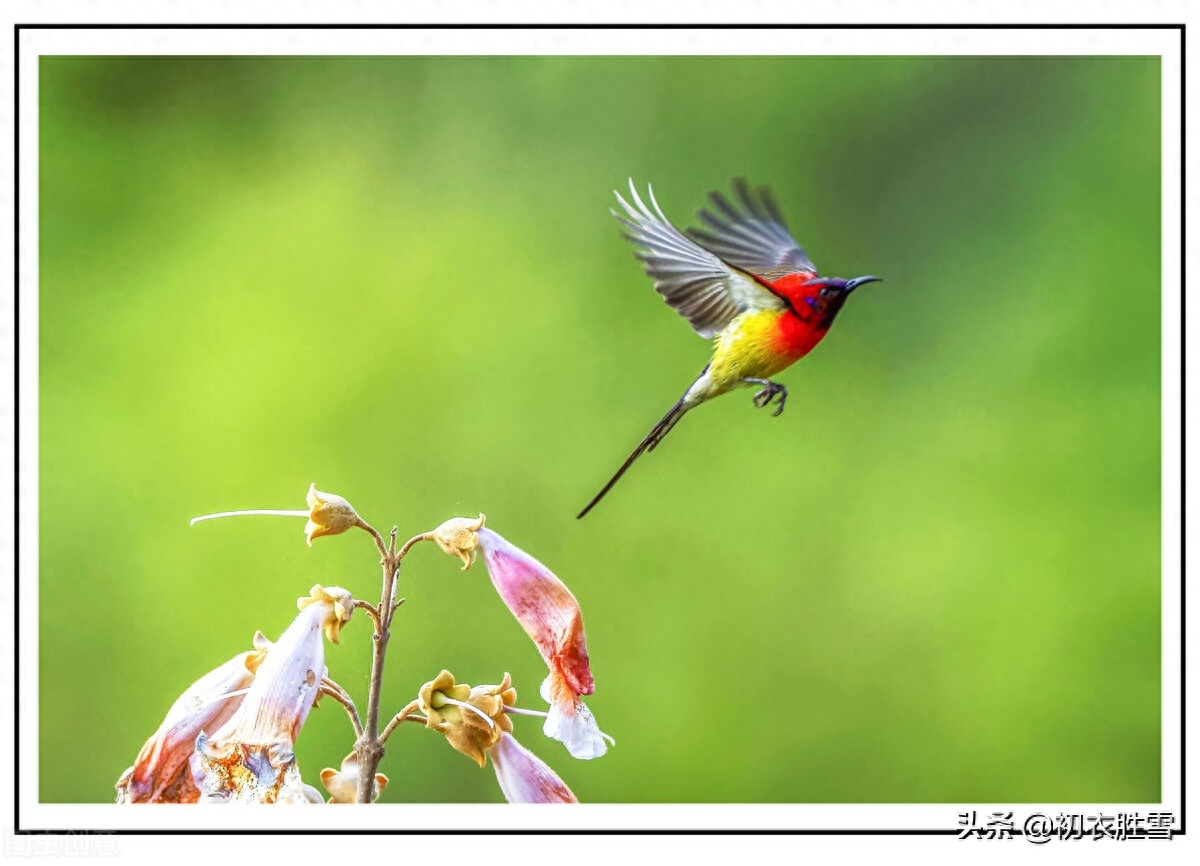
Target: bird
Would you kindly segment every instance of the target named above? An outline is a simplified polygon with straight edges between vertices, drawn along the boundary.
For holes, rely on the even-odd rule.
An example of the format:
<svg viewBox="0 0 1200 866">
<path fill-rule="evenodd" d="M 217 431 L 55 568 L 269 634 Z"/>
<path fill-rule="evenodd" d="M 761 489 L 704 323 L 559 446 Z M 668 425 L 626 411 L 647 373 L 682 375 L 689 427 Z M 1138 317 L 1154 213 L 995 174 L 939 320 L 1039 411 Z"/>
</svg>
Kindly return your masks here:
<svg viewBox="0 0 1200 866">
<path fill-rule="evenodd" d="M 636 255 L 666 303 L 682 315 L 700 337 L 715 339 L 711 359 L 694 382 L 643 439 L 608 482 L 576 516 L 581 519 L 598 504 L 640 456 L 655 449 L 686 413 L 703 403 L 743 386 L 759 387 L 751 402 L 760 409 L 775 403 L 774 417 L 782 414 L 788 389 L 771 378 L 809 353 L 824 338 L 849 295 L 863 284 L 882 281 L 871 275 L 852 278 L 820 277 L 815 265 L 789 231 L 770 187 L 752 188 L 743 177 L 731 181 L 736 204 L 719 191 L 709 193 L 710 205 L 697 213 L 704 226 L 681 232 L 665 217 L 648 184 L 649 208 L 629 179 L 631 203 L 614 191 L 624 213 L 610 209 L 622 225 L 623 236 L 637 247 Z"/>
</svg>

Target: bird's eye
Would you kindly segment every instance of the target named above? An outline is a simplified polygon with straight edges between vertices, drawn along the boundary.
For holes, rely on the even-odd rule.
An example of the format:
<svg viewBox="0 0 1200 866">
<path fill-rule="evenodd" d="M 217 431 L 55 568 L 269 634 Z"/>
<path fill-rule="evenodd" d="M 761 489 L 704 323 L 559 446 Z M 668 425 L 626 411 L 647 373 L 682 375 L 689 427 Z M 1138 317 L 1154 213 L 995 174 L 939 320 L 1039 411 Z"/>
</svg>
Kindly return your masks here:
<svg viewBox="0 0 1200 866">
<path fill-rule="evenodd" d="M 827 297 L 832 294 L 832 289 L 826 287 L 819 290 L 819 295 L 823 297 Z"/>
</svg>

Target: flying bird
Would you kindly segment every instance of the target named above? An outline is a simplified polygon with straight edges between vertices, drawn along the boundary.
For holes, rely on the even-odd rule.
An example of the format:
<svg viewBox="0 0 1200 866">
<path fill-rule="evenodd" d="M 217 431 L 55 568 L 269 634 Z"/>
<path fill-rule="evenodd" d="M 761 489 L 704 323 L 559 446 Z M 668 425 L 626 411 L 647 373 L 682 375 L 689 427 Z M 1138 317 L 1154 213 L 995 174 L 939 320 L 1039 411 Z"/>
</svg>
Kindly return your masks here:
<svg viewBox="0 0 1200 866">
<path fill-rule="evenodd" d="M 751 188 L 742 177 L 732 181 L 737 204 L 719 192 L 710 193 L 711 207 L 698 211 L 705 228 L 679 232 L 664 215 L 648 186 L 651 208 L 644 203 L 630 179 L 631 204 L 614 192 L 624 212 L 611 211 L 623 225 L 623 235 L 638 248 L 637 255 L 664 301 L 682 315 L 702 338 L 716 338 L 711 360 L 690 387 L 638 445 L 614 475 L 576 517 L 583 518 L 618 481 L 640 455 L 653 450 L 688 411 L 739 386 L 758 386 L 752 403 L 761 409 L 776 401 L 775 417 L 783 411 L 788 389 L 770 378 L 809 353 L 825 336 L 850 293 L 863 284 L 880 281 L 878 276 L 862 276 L 850 279 L 817 276 L 817 268 L 789 232 L 769 187 Z"/>
</svg>

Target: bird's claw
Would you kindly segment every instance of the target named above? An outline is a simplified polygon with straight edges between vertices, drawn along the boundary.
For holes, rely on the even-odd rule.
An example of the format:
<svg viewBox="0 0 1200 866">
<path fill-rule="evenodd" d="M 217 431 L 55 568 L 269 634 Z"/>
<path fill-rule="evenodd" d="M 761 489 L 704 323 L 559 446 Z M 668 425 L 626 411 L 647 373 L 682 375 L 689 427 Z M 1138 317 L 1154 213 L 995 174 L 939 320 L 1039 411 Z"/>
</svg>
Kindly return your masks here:
<svg viewBox="0 0 1200 866">
<path fill-rule="evenodd" d="M 777 397 L 777 407 L 771 415 L 776 418 L 783 412 L 787 396 L 787 391 L 786 387 L 777 383 L 769 382 L 753 396 L 753 403 L 758 408 L 765 408 Z"/>
</svg>

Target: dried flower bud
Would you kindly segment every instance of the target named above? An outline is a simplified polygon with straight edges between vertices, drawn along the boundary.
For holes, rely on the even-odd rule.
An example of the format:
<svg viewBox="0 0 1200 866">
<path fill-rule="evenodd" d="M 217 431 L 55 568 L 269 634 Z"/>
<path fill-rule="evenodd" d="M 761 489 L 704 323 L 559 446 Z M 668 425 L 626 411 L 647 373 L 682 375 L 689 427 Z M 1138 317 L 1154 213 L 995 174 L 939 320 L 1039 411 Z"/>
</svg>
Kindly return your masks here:
<svg viewBox="0 0 1200 866">
<path fill-rule="evenodd" d="M 322 783 L 330 794 L 329 804 L 351 804 L 356 802 L 359 767 L 357 756 L 352 751 L 341 763 L 340 771 L 329 768 L 324 769 L 320 776 Z M 379 797 L 389 780 L 385 774 L 376 773 L 373 801 Z"/>
<path fill-rule="evenodd" d="M 305 528 L 307 542 L 310 547 L 314 538 L 326 535 L 339 534 L 361 523 L 361 519 L 347 500 L 338 495 L 317 491 L 313 482 L 305 499 L 310 509 L 309 518 Z"/>
<path fill-rule="evenodd" d="M 481 513 L 476 520 L 459 517 L 449 519 L 432 531 L 433 538 L 443 551 L 462 560 L 464 564 L 462 570 L 467 570 L 474 561 L 478 544 L 478 531 L 484 526 L 485 516 Z"/>
</svg>

